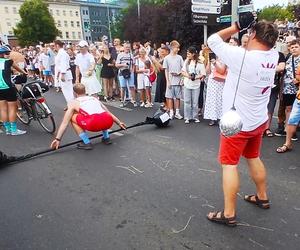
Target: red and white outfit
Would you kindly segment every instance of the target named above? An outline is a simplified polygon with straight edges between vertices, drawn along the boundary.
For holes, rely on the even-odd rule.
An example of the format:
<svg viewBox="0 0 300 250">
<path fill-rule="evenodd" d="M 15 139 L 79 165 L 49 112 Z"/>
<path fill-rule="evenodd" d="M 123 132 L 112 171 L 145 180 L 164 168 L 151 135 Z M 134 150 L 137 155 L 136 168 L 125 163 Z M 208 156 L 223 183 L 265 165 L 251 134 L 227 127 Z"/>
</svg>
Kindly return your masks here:
<svg viewBox="0 0 300 250">
<path fill-rule="evenodd" d="M 230 137 L 221 136 L 219 159 L 221 164 L 226 165 L 237 165 L 242 155 L 249 159 L 259 157 L 263 133 L 266 128 L 266 123 L 268 119 L 268 112 L 267 107 L 272 87 L 274 82 L 274 78 L 279 55 L 277 51 L 273 50 L 266 51 L 256 50 L 247 51 L 245 56 L 244 65 L 242 66 L 242 62 L 245 51 L 243 48 L 232 46 L 224 42 L 218 34 L 214 34 L 208 40 L 208 45 L 221 61 L 228 66 L 228 74 L 225 83 L 223 93 L 223 114 L 231 109 L 241 67 L 242 71 L 235 104 L 236 109 L 242 120 L 243 124 L 242 131 L 237 135 Z"/>
<path fill-rule="evenodd" d="M 84 97 L 79 97 L 75 99 L 80 102 L 80 106 L 79 113 L 76 118 L 77 123 L 82 129 L 93 132 L 97 132 L 111 128 L 113 124 L 113 119 L 111 115 L 103 109 L 102 105 L 101 104 L 97 98 L 90 96 L 82 96 Z"/>
</svg>

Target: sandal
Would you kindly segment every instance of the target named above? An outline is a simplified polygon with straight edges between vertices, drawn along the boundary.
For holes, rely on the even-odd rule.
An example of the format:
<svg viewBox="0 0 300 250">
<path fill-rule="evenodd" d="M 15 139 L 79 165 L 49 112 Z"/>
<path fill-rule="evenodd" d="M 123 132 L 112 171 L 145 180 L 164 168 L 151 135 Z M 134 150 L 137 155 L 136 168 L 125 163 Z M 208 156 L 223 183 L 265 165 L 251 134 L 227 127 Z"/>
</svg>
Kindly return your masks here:
<svg viewBox="0 0 300 250">
<path fill-rule="evenodd" d="M 213 212 L 213 215 L 210 219 L 209 215 L 207 215 L 207 219 L 212 222 L 219 223 L 217 224 L 222 224 L 228 226 L 233 227 L 237 226 L 236 216 L 230 217 L 231 218 L 226 218 L 224 215 L 224 211 L 216 211 L 218 212 Z M 217 216 L 220 215 L 220 217 Z"/>
<path fill-rule="evenodd" d="M 264 209 L 268 209 L 270 208 L 270 204 L 269 200 L 260 200 L 257 195 L 246 195 L 245 197 L 244 195 L 244 200 L 248 202 L 256 205 L 260 208 Z M 255 197 L 255 200 L 252 200 L 252 197 Z"/>
<path fill-rule="evenodd" d="M 272 133 L 270 129 L 266 129 L 264 133 L 264 136 L 269 137 L 274 137 L 274 133 L 273 132 Z"/>
<path fill-rule="evenodd" d="M 292 150 L 292 147 L 290 147 L 286 144 L 283 144 L 283 146 L 277 148 L 276 152 L 279 153 L 285 153 Z"/>
</svg>

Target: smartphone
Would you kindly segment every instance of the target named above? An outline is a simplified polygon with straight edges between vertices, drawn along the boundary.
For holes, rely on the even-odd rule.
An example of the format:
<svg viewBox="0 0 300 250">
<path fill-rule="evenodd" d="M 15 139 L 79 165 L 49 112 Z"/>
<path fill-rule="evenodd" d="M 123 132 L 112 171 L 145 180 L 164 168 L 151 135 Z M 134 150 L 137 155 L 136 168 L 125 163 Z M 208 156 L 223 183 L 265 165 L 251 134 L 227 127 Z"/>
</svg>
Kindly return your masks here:
<svg viewBox="0 0 300 250">
<path fill-rule="evenodd" d="M 214 52 L 210 52 L 209 55 L 209 60 L 214 60 L 212 59 L 216 60 L 216 54 Z"/>
</svg>

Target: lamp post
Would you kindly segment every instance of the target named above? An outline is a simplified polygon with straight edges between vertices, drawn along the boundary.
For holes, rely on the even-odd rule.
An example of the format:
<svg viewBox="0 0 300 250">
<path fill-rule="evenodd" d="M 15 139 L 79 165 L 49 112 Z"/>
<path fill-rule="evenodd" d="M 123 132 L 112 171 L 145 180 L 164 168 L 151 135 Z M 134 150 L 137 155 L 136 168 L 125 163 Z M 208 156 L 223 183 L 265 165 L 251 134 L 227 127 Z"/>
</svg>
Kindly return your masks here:
<svg viewBox="0 0 300 250">
<path fill-rule="evenodd" d="M 112 41 L 111 27 L 110 22 L 110 17 L 109 13 L 110 15 L 109 8 L 109 3 L 106 2 L 110 2 L 106 0 L 105 3 L 106 3 L 107 11 L 107 15 L 108 25 L 109 39 L 111 43 Z"/>
<path fill-rule="evenodd" d="M 137 7 L 138 21 L 138 37 L 140 34 L 140 0 L 137 0 Z"/>
</svg>

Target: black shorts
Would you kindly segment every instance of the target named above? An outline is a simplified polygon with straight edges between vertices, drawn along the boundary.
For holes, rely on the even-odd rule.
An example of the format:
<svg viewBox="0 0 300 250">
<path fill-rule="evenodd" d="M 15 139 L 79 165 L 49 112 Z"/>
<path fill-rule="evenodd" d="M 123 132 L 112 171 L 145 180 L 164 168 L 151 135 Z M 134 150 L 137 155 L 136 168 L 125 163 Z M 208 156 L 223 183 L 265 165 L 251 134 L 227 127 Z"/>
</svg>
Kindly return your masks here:
<svg viewBox="0 0 300 250">
<path fill-rule="evenodd" d="M 268 105 L 268 112 L 269 114 L 273 114 L 274 112 L 277 101 L 279 94 L 279 90 L 275 89 L 272 89 L 269 102 Z"/>
<path fill-rule="evenodd" d="M 4 89 L 0 90 L 0 101 L 14 102 L 17 101 L 17 93 L 15 88 L 11 88 L 7 89 Z"/>
<path fill-rule="evenodd" d="M 296 98 L 296 94 L 283 94 L 282 101 L 283 105 L 286 106 L 293 106 L 293 104 Z"/>
</svg>

